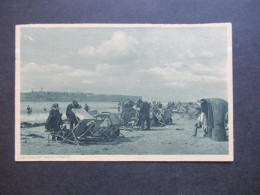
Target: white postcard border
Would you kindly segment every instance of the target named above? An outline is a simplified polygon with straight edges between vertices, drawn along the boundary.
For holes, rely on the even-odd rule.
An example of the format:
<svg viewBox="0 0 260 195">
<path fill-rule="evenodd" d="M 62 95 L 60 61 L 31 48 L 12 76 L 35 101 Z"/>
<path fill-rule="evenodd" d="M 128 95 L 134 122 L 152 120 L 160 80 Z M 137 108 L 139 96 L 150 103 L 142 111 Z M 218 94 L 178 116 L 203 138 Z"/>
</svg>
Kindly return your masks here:
<svg viewBox="0 0 260 195">
<path fill-rule="evenodd" d="M 126 161 L 143 162 L 176 162 L 191 161 L 224 162 L 228 162 L 233 161 L 234 157 L 233 138 L 233 94 L 232 53 L 232 27 L 231 23 L 213 23 L 211 24 L 28 24 L 16 25 L 15 42 L 15 161 L 109 161 L 117 161 L 122 162 Z M 229 154 L 225 155 L 156 155 L 21 155 L 21 140 L 20 115 L 20 28 L 40 28 L 42 27 L 54 28 L 75 27 L 90 27 L 137 27 L 176 27 L 174 28 L 183 27 L 227 27 L 227 58 L 228 78 L 227 85 L 228 89 L 229 121 Z"/>
</svg>

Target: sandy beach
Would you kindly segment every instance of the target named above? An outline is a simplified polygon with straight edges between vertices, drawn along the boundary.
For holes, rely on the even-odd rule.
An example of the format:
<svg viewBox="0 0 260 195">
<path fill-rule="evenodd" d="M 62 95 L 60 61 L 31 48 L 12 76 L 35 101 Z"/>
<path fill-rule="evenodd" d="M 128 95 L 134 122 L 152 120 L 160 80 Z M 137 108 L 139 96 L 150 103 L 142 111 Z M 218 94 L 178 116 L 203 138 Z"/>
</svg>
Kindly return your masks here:
<svg viewBox="0 0 260 195">
<path fill-rule="evenodd" d="M 220 142 L 213 141 L 209 138 L 204 138 L 202 130 L 199 129 L 197 137 L 193 138 L 193 126 L 196 121 L 195 119 L 191 119 L 187 117 L 182 117 L 178 114 L 174 114 L 172 117 L 174 125 L 169 125 L 162 127 L 152 127 L 150 131 L 143 131 L 132 129 L 120 130 L 124 137 L 119 137 L 112 140 L 97 140 L 90 139 L 87 145 L 80 145 L 80 146 L 64 143 L 62 144 L 58 141 L 48 141 L 48 135 L 43 126 L 27 128 L 21 128 L 21 154 L 24 155 L 101 155 L 112 154 L 116 155 L 125 154 L 133 155 L 152 154 L 159 155 L 166 154 L 192 154 L 208 154 L 217 155 L 228 154 L 228 141 Z"/>
</svg>

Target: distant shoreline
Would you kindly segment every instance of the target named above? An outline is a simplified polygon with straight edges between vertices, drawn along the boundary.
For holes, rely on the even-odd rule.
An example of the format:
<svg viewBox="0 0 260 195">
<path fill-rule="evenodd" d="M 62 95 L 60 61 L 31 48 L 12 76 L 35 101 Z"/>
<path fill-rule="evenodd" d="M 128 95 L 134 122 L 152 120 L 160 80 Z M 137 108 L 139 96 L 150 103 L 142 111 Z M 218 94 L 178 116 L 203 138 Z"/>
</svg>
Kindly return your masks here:
<svg viewBox="0 0 260 195">
<path fill-rule="evenodd" d="M 74 99 L 69 99 L 71 100 L 62 101 L 64 100 L 22 100 L 19 102 L 51 102 L 49 103 L 54 102 L 70 102 Z M 118 101 L 96 101 L 92 100 L 94 101 L 90 100 L 81 100 L 77 98 L 75 99 L 77 99 L 81 102 L 85 102 L 83 101 L 90 102 L 113 102 L 118 103 L 119 101 L 124 102 L 120 100 Z M 131 98 L 130 100 L 132 100 Z"/>
<path fill-rule="evenodd" d="M 78 99 L 79 101 L 96 102 L 113 102 L 126 101 L 129 99 L 136 102 L 138 99 L 142 99 L 142 96 L 121 95 L 115 95 L 95 94 L 91 93 L 75 92 L 51 92 L 39 91 L 35 92 L 33 91 L 31 92 L 21 92 L 21 99 L 20 97 L 21 102 L 52 102 L 56 101 L 61 102 L 69 102 L 73 100 L 74 99 Z"/>
</svg>

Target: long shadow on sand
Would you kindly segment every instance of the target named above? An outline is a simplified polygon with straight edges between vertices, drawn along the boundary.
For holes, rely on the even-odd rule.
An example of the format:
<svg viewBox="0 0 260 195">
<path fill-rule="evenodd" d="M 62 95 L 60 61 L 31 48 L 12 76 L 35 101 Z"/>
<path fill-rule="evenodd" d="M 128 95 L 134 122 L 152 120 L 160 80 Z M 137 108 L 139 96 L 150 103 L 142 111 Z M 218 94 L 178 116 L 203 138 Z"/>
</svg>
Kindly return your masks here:
<svg viewBox="0 0 260 195">
<path fill-rule="evenodd" d="M 80 145 L 86 146 L 89 145 L 105 145 L 109 144 L 112 145 L 116 145 L 127 142 L 134 142 L 142 136 L 136 136 L 134 137 L 121 137 L 111 138 L 95 137 L 89 137 L 84 140 L 82 140 L 80 141 Z"/>
<path fill-rule="evenodd" d="M 151 129 L 149 130 L 145 130 L 147 129 L 141 130 L 145 132 L 154 131 L 167 131 L 170 129 L 166 127 L 168 127 L 168 125 L 166 126 L 159 126 L 151 127 Z M 182 128 L 175 129 L 178 128 L 174 125 L 170 125 L 171 128 L 175 130 L 185 130 Z"/>
<path fill-rule="evenodd" d="M 27 139 L 26 137 L 39 138 L 43 138 L 45 137 L 35 134 L 30 134 L 24 135 L 26 134 L 21 134 L 21 138 L 22 137 L 21 139 Z"/>
</svg>

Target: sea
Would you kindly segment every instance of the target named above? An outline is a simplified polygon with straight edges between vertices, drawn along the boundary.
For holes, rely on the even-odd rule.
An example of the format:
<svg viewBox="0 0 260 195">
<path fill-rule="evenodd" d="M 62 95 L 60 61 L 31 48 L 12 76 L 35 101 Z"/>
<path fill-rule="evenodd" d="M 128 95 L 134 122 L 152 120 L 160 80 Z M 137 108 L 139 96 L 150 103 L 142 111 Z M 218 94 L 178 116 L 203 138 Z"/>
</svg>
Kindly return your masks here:
<svg viewBox="0 0 260 195">
<path fill-rule="evenodd" d="M 59 104 L 60 112 L 64 114 L 62 114 L 62 119 L 66 119 L 66 110 L 67 106 L 72 102 L 21 102 L 20 107 L 20 122 L 38 123 L 42 123 L 46 122 L 47 119 L 49 114 L 50 109 L 53 103 L 57 103 Z M 97 113 L 106 112 L 117 113 L 117 107 L 118 103 L 116 102 L 87 102 L 87 103 L 90 108 L 90 110 L 96 110 L 99 112 Z M 29 115 L 27 115 L 27 105 L 29 105 L 32 109 L 32 113 Z M 86 102 L 79 102 L 80 105 L 84 108 Z M 48 111 L 44 111 L 44 106 L 47 110 Z"/>
</svg>

